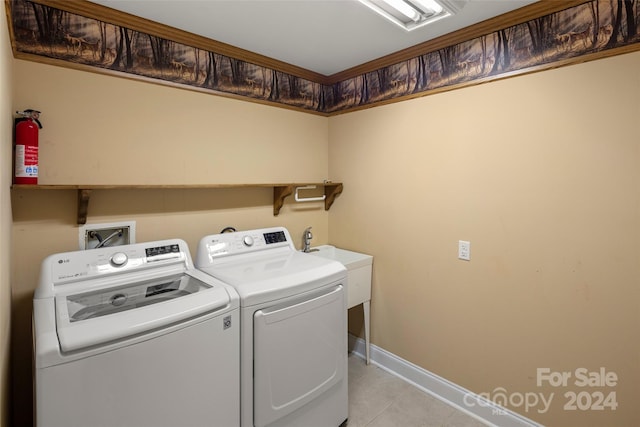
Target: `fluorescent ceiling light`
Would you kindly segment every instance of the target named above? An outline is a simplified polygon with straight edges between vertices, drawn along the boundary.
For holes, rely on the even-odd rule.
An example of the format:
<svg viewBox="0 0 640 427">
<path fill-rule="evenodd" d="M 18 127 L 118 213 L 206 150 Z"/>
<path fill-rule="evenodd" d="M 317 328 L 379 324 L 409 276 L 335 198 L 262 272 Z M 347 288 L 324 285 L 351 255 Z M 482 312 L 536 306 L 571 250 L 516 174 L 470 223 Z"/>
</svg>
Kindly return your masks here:
<svg viewBox="0 0 640 427">
<path fill-rule="evenodd" d="M 385 18 L 408 31 L 415 29 L 452 15 L 459 10 L 456 6 L 446 0 L 359 0 L 359 1 Z"/>
</svg>

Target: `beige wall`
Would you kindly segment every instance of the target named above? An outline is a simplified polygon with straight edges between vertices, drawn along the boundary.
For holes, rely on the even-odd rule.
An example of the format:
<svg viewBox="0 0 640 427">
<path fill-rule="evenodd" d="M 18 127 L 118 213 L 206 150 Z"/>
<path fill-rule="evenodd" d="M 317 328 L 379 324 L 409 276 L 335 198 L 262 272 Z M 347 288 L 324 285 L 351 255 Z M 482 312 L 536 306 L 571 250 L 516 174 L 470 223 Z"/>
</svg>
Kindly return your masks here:
<svg viewBox="0 0 640 427">
<path fill-rule="evenodd" d="M 14 66 L 14 109 L 35 108 L 42 111 L 40 184 L 172 184 L 322 182 L 328 174 L 328 120 L 322 117 L 179 89 L 16 60 Z M 294 204 L 289 197 L 279 216 L 273 217 L 272 191 L 269 187 L 202 190 L 122 190 L 94 191 L 89 206 L 89 223 L 136 220 L 138 242 L 177 237 L 186 239 L 194 256 L 199 238 L 228 226 L 244 229 L 281 225 L 287 226 L 299 247 L 303 229 L 313 225 L 316 244 L 327 243 L 328 216 L 321 203 Z M 29 425 L 31 402 L 30 321 L 32 297 L 42 259 L 49 254 L 78 249 L 78 227 L 76 223 L 76 194 L 72 191 L 23 191 L 13 190 L 13 238 L 12 255 L 14 323 L 13 352 L 16 357 L 14 389 L 15 425 Z"/>
<path fill-rule="evenodd" d="M 527 417 L 552 426 L 640 426 L 637 402 L 640 397 L 640 309 L 640 260 L 637 247 L 640 236 L 640 140 L 637 133 L 640 114 L 640 52 L 487 84 L 330 118 L 330 175 L 344 182 L 348 192 L 332 209 L 329 217 L 330 243 L 375 255 L 372 309 L 372 343 L 473 391 L 495 396 L 501 386 L 510 397 L 514 393 L 555 393 L 548 413 L 509 406 Z M 601 367 L 618 374 L 618 385 L 611 388 L 574 387 L 575 376 L 569 380 L 567 389 L 536 386 L 537 368 L 574 372 L 583 367 L 595 372 Z M 568 399 L 563 393 L 570 391 L 615 391 L 619 405 L 616 411 L 568 411 L 563 408 Z M 457 240 L 471 241 L 471 262 L 457 260 Z"/>
<path fill-rule="evenodd" d="M 11 93 L 12 71 L 12 57 L 9 38 L 6 14 L 0 14 L 0 57 L 0 109 L 0 232 L 0 427 L 9 426 L 9 380 L 11 305 L 10 270 L 11 213 L 10 196 L 12 157 L 12 106 Z"/>
</svg>

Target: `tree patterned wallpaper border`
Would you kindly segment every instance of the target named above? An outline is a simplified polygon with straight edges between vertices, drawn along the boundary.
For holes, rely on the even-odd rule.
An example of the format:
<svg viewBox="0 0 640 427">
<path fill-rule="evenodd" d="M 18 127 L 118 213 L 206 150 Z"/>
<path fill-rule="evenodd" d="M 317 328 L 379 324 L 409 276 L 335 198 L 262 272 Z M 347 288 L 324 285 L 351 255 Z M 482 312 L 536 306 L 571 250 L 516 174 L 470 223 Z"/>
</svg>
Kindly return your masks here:
<svg viewBox="0 0 640 427">
<path fill-rule="evenodd" d="M 167 82 L 189 86 L 216 94 L 235 96 L 304 111 L 329 115 L 419 96 L 524 72 L 537 68 L 546 69 L 558 64 L 578 62 L 580 57 L 631 45 L 640 49 L 638 26 L 640 19 L 637 0 L 595 0 L 467 41 L 437 50 L 330 85 L 326 85 L 235 58 L 179 43 L 145 33 L 25 0 L 10 0 L 8 4 L 15 52 L 53 59 L 61 66 L 61 61 Z"/>
</svg>

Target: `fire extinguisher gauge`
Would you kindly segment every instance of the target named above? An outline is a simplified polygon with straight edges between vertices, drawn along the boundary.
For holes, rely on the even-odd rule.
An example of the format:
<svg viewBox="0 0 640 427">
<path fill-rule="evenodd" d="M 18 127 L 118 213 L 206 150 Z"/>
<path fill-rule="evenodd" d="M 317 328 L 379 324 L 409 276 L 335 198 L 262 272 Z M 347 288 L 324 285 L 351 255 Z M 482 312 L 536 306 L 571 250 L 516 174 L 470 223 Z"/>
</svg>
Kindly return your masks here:
<svg viewBox="0 0 640 427">
<path fill-rule="evenodd" d="M 41 113 L 40 111 L 31 109 L 27 109 L 23 111 L 16 111 L 16 114 L 20 115 L 26 118 L 29 118 L 35 121 L 40 129 L 44 128 L 43 127 L 40 121 L 38 120 Z"/>
</svg>

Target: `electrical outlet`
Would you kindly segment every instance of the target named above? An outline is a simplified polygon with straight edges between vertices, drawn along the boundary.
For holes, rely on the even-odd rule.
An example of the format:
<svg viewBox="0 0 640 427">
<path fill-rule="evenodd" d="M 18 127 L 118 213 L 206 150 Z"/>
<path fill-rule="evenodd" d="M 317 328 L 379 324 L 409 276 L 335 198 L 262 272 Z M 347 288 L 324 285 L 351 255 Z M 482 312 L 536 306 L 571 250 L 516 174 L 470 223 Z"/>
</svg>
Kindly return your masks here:
<svg viewBox="0 0 640 427">
<path fill-rule="evenodd" d="M 106 247 L 117 246 L 135 243 L 135 221 L 127 221 L 125 222 L 95 224 L 91 224 L 83 225 L 79 230 L 79 246 L 81 250 L 88 249 L 92 249 L 100 247 Z"/>
<path fill-rule="evenodd" d="M 470 261 L 470 242 L 468 241 L 464 241 L 460 240 L 458 243 L 458 257 L 461 261 L 462 260 Z"/>
</svg>

